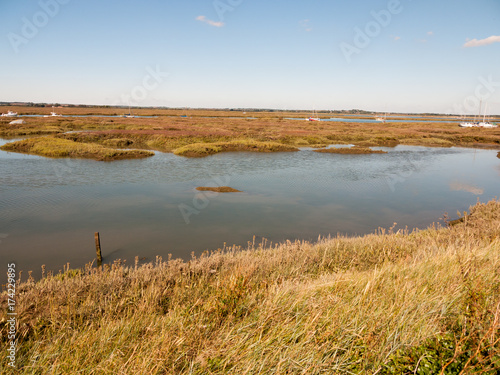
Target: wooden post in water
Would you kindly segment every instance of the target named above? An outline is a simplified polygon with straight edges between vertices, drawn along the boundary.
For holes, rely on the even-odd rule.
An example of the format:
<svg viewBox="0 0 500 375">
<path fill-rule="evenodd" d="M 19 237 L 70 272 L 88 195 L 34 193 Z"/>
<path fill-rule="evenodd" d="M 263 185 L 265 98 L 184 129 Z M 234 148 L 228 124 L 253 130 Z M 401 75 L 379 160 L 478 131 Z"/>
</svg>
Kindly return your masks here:
<svg viewBox="0 0 500 375">
<path fill-rule="evenodd" d="M 100 266 L 102 265 L 102 257 L 100 243 L 100 237 L 99 232 L 95 232 L 95 241 L 96 249 L 97 265 Z"/>
</svg>

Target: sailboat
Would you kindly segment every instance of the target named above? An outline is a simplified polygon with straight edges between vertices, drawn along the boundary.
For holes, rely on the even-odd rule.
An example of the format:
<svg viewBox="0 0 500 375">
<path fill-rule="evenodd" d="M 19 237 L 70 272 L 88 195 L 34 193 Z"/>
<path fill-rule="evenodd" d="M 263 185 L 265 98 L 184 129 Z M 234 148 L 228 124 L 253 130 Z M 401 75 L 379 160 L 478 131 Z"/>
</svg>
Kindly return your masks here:
<svg viewBox="0 0 500 375">
<path fill-rule="evenodd" d="M 477 127 L 488 128 L 495 128 L 499 126 L 491 123 L 486 121 L 486 114 L 487 102 L 485 106 L 485 111 L 483 117 L 483 121 L 478 123 Z"/>
<path fill-rule="evenodd" d="M 387 114 L 386 112 L 382 118 L 381 116 L 375 117 L 375 120 L 379 122 L 384 122 L 385 124 L 386 120 Z"/>
<path fill-rule="evenodd" d="M 62 117 L 62 115 L 60 114 L 55 113 L 57 112 L 52 111 L 50 115 L 46 115 L 43 117 Z M 54 109 L 54 106 L 51 108 Z"/>
<path fill-rule="evenodd" d="M 483 117 L 483 121 L 479 121 L 475 122 L 475 116 L 473 122 L 465 121 L 460 123 L 459 125 L 460 127 L 469 128 L 473 127 L 490 128 L 495 128 L 499 126 L 486 121 L 486 111 L 487 103 L 485 106 L 485 111 Z M 479 120 L 481 115 L 482 101 L 480 101 L 479 111 L 478 116 L 478 120 Z"/>
<path fill-rule="evenodd" d="M 321 120 L 318 116 L 315 110 L 313 108 L 313 112 L 312 115 L 308 118 L 306 118 L 306 121 L 321 121 Z"/>
<path fill-rule="evenodd" d="M 135 116 L 131 114 L 131 109 L 129 104 L 129 113 L 122 116 L 125 118 L 135 118 Z"/>
</svg>

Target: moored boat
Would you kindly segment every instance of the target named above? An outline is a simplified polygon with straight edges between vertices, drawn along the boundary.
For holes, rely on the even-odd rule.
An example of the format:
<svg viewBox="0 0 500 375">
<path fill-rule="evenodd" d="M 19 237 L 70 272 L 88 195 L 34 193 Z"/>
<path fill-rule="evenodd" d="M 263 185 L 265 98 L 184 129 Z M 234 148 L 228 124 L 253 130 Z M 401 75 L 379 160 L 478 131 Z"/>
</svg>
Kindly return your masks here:
<svg viewBox="0 0 500 375">
<path fill-rule="evenodd" d="M 7 113 L 2 113 L 1 116 L 4 117 L 17 117 L 19 113 L 15 112 L 9 110 Z"/>
<path fill-rule="evenodd" d="M 317 115 L 316 111 L 314 109 L 313 112 L 311 116 L 307 118 L 306 117 L 306 121 L 321 121 L 321 120 Z"/>
<path fill-rule="evenodd" d="M 483 121 L 475 121 L 475 117 L 473 122 L 464 121 L 459 124 L 460 127 L 469 128 L 473 127 L 486 128 L 496 128 L 499 126 L 488 121 L 486 121 L 486 112 L 487 104 L 486 104 L 484 113 L 483 117 Z M 480 102 L 479 111 L 479 116 L 478 120 L 480 117 L 482 101 Z"/>
</svg>

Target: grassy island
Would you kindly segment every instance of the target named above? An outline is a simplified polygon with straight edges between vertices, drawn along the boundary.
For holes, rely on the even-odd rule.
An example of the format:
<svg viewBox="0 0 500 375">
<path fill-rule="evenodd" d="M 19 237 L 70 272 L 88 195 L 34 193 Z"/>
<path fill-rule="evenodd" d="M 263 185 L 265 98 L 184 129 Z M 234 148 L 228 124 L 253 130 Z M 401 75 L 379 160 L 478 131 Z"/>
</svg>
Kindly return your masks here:
<svg viewBox="0 0 500 375">
<path fill-rule="evenodd" d="M 197 187 L 196 190 L 201 191 L 208 191 L 222 193 L 240 192 L 242 191 L 226 186 L 221 186 L 219 187 Z"/>
<path fill-rule="evenodd" d="M 379 150 L 372 150 L 371 148 L 355 146 L 354 147 L 342 148 L 335 148 L 321 149 L 315 150 L 315 152 L 322 153 L 348 154 L 382 154 L 387 153 L 387 151 Z"/>
<path fill-rule="evenodd" d="M 240 151 L 255 152 L 280 152 L 299 151 L 299 149 L 295 147 L 274 142 L 260 142 L 252 140 L 236 140 L 236 141 L 213 143 L 197 143 L 184 146 L 174 150 L 174 154 L 179 156 L 196 157 L 202 157 L 222 152 Z"/>
<path fill-rule="evenodd" d="M 45 273 L 41 280 L 35 281 L 24 274 L 17 290 L 17 327 L 18 351 L 16 355 L 19 374 L 310 374 L 473 374 L 497 374 L 500 363 L 500 201 L 474 205 L 460 222 L 448 227 L 432 226 L 425 230 L 411 232 L 386 230 L 360 237 L 319 238 L 316 243 L 298 242 L 248 244 L 248 248 L 224 248 L 187 261 L 157 258 L 154 263 L 126 266 L 120 261 L 97 268 L 90 266 L 76 270 L 67 268 L 60 274 Z M 3 291 L 0 301 L 0 322 L 2 346 L 7 342 L 7 294 Z M 0 372 L 7 373 L 7 350 L 0 351 Z"/>
<path fill-rule="evenodd" d="M 5 151 L 18 152 L 54 158 L 77 158 L 92 159 L 100 161 L 112 161 L 116 160 L 144 158 L 154 155 L 152 151 L 138 150 L 120 150 L 102 146 L 97 144 L 87 144 L 74 142 L 70 140 L 58 138 L 50 136 L 43 136 L 45 137 L 32 138 L 5 144 L 0 149 Z"/>
</svg>

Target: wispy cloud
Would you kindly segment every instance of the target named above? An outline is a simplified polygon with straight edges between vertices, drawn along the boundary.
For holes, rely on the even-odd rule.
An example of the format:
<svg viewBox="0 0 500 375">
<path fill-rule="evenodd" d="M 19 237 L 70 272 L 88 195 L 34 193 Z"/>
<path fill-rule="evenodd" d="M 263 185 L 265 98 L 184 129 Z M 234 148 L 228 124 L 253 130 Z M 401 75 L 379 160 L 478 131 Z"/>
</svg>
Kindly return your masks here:
<svg viewBox="0 0 500 375">
<path fill-rule="evenodd" d="M 402 38 L 399 36 L 393 36 L 393 40 L 396 41 L 400 40 Z"/>
<path fill-rule="evenodd" d="M 196 17 L 196 20 L 203 22 L 211 26 L 218 27 L 222 27 L 225 25 L 224 22 L 218 22 L 211 20 L 207 18 L 203 15 L 199 15 L 201 16 Z"/>
<path fill-rule="evenodd" d="M 312 31 L 312 26 L 311 28 L 309 24 L 310 20 L 308 19 L 303 20 L 299 21 L 299 23 L 306 32 L 308 32 Z"/>
<path fill-rule="evenodd" d="M 428 41 L 428 39 L 421 38 L 416 40 L 419 42 L 422 43 L 427 43 Z M 427 36 L 432 37 L 434 34 L 434 32 L 432 31 L 428 31 L 426 34 Z"/>
<path fill-rule="evenodd" d="M 488 38 L 478 40 L 478 39 L 467 40 L 463 47 L 467 48 L 471 47 L 475 47 L 487 45 L 497 42 L 500 42 L 500 36 L 497 36 L 493 35 L 489 37 L 486 37 Z"/>
<path fill-rule="evenodd" d="M 464 191 L 469 192 L 475 195 L 481 195 L 484 193 L 484 189 L 473 186 L 465 183 L 461 183 L 456 181 L 450 183 L 450 189 L 454 191 Z"/>
</svg>

